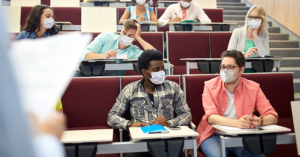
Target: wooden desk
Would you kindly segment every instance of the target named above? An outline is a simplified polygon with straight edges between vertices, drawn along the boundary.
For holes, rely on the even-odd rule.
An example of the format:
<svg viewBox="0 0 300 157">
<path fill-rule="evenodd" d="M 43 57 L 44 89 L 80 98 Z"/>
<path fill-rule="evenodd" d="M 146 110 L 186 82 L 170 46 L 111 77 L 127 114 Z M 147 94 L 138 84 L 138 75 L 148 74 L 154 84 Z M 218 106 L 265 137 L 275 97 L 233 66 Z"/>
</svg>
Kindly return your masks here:
<svg viewBox="0 0 300 157">
<path fill-rule="evenodd" d="M 212 26 L 212 30 L 215 31 L 222 31 L 220 30 L 215 26 L 223 27 L 224 25 L 231 26 L 236 26 L 239 24 L 235 23 L 221 23 L 217 22 L 207 23 L 201 24 L 203 23 L 188 23 L 184 22 L 186 23 L 180 22 L 168 22 L 165 26 L 165 27 L 169 27 L 169 31 L 173 31 L 175 30 L 174 27 L 175 24 L 186 25 L 193 25 L 192 31 L 193 30 L 201 30 L 206 26 Z M 230 28 L 229 26 L 229 30 L 230 32 Z"/>
<path fill-rule="evenodd" d="M 156 32 L 157 32 L 157 22 L 147 21 L 138 21 L 138 23 L 142 26 L 140 27 L 144 27 L 141 25 L 145 24 L 143 25 L 150 25 L 149 31 Z M 122 30 L 124 26 L 122 25 L 117 25 L 117 31 L 121 31 Z M 143 28 L 141 28 L 142 30 L 142 32 L 146 32 L 148 31 L 143 31 Z"/>
<path fill-rule="evenodd" d="M 129 129 L 131 137 L 134 141 L 137 140 L 155 139 L 166 139 L 170 138 L 187 137 L 192 137 L 199 136 L 199 134 L 186 126 L 178 126 L 182 129 L 178 130 L 172 130 L 167 127 L 164 127 L 170 132 L 166 133 L 159 133 L 153 134 L 143 133 L 143 131 L 138 127 L 130 127 Z"/>
<path fill-rule="evenodd" d="M 80 1 L 76 0 L 52 0 L 50 1 L 51 7 L 80 7 Z"/>
<path fill-rule="evenodd" d="M 11 0 L 10 6 L 23 6 L 23 7 L 25 6 L 32 7 L 36 5 L 40 5 L 41 4 L 41 0 Z"/>
<path fill-rule="evenodd" d="M 166 133 L 151 134 L 143 133 L 143 131 L 138 127 L 130 127 L 129 130 L 131 136 L 133 140 L 134 141 L 141 140 L 160 139 L 165 139 L 182 137 L 185 138 L 184 142 L 184 146 L 186 140 L 192 140 L 193 143 L 192 147 L 193 151 L 193 156 L 196 157 L 197 157 L 197 145 L 196 141 L 195 136 L 199 136 L 199 134 L 186 126 L 178 126 L 182 129 L 178 130 L 172 130 L 167 127 L 164 127 L 170 132 Z M 188 138 L 188 137 L 192 137 L 192 139 L 189 139 Z M 146 141 L 145 143 L 147 143 Z M 185 147 L 184 149 L 186 149 Z"/>
<path fill-rule="evenodd" d="M 292 110 L 293 120 L 295 132 L 296 137 L 296 141 L 297 147 L 298 155 L 300 155 L 300 113 L 299 115 L 300 107 L 300 101 L 293 101 L 291 102 Z"/>
<path fill-rule="evenodd" d="M 116 8 L 108 7 L 82 7 L 82 19 L 81 32 L 94 32 L 92 33 L 99 32 L 115 32 L 117 31 L 117 27 L 116 22 L 117 21 L 116 16 L 117 18 L 116 12 Z"/>
<path fill-rule="evenodd" d="M 78 130 L 64 131 L 62 136 L 61 141 L 63 143 L 79 143 L 98 142 L 112 142 L 113 140 L 113 129 L 96 129 L 94 130 Z"/>
<path fill-rule="evenodd" d="M 221 61 L 221 58 L 181 58 L 180 60 L 186 61 L 186 74 L 190 74 L 190 69 L 198 69 L 197 62 L 195 62 L 196 60 L 201 61 Z M 245 68 L 252 68 L 251 62 L 247 61 L 250 60 L 274 60 L 274 66 L 277 70 L 277 72 L 280 72 L 280 61 L 285 59 L 283 58 L 246 58 L 247 62 L 246 60 Z"/>
</svg>

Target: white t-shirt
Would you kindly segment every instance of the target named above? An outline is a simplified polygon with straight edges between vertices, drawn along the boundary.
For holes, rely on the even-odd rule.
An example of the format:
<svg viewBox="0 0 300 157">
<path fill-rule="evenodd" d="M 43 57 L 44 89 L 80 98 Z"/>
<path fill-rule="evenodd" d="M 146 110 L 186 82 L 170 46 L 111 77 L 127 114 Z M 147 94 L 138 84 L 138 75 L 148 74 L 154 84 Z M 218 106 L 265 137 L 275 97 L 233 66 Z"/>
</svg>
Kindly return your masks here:
<svg viewBox="0 0 300 157">
<path fill-rule="evenodd" d="M 237 115 L 236 108 L 234 101 L 234 94 L 231 94 L 226 88 L 226 92 L 228 96 L 228 101 L 227 106 L 225 112 L 223 116 L 227 118 L 234 119 L 238 119 Z"/>
</svg>

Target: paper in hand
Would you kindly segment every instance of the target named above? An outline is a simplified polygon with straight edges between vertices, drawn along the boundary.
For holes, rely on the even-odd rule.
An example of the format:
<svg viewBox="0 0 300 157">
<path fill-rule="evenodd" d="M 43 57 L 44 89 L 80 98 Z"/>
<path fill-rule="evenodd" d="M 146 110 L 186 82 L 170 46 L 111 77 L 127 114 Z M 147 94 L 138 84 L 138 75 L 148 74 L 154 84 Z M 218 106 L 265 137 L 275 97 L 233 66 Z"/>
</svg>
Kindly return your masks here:
<svg viewBox="0 0 300 157">
<path fill-rule="evenodd" d="M 119 54 L 120 50 L 119 48 L 117 51 L 117 56 L 115 57 L 108 58 L 111 59 L 128 59 L 127 54 L 128 53 Z"/>
<path fill-rule="evenodd" d="M 83 34 L 75 33 L 71 34 L 57 35 L 38 40 L 26 39 L 19 41 L 13 43 L 10 52 L 10 58 L 16 78 L 17 85 L 21 100 L 24 110 L 34 113 L 37 116 L 38 120 L 44 120 L 50 113 L 54 111 L 59 99 L 63 94 L 71 79 L 79 65 L 80 61 L 78 59 L 86 46 L 87 46 L 93 37 L 89 34 Z"/>
</svg>

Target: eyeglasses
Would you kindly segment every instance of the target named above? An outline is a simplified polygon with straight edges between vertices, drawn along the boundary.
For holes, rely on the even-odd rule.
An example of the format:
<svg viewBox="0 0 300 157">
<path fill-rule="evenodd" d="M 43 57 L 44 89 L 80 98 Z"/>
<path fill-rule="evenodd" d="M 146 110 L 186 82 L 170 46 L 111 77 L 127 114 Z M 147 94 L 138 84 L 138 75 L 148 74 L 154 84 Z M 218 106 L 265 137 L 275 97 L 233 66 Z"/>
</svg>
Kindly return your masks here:
<svg viewBox="0 0 300 157">
<path fill-rule="evenodd" d="M 240 67 L 238 66 L 234 66 L 230 65 L 226 67 L 227 66 L 221 65 L 220 64 L 219 70 L 223 70 L 227 69 L 228 71 L 232 71 L 236 68 L 234 67 Z"/>
<path fill-rule="evenodd" d="M 248 16 L 248 19 L 253 20 L 253 19 L 257 20 L 261 20 L 263 18 L 260 16 Z"/>
</svg>

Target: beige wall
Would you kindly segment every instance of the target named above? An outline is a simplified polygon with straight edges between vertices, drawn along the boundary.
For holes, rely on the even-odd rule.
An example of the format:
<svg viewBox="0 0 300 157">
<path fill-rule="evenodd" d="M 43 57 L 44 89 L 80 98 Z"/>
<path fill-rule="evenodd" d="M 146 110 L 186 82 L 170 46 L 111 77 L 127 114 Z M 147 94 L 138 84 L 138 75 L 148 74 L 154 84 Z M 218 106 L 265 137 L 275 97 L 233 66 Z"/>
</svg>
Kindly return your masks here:
<svg viewBox="0 0 300 157">
<path fill-rule="evenodd" d="M 286 27 L 299 36 L 300 36 L 300 0 L 249 0 L 247 1 L 255 5 L 260 5 L 266 10 L 267 14 Z"/>
</svg>

